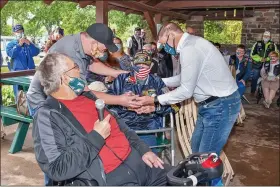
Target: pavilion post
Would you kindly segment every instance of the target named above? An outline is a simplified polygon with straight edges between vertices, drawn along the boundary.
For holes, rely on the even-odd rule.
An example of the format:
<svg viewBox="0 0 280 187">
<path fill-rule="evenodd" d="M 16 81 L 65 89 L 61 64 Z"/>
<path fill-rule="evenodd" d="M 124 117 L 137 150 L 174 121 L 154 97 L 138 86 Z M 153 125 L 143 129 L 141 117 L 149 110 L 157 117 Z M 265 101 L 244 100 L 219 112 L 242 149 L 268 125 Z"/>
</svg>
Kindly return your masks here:
<svg viewBox="0 0 280 187">
<path fill-rule="evenodd" d="M 155 14 L 154 19 L 154 21 L 156 25 L 157 35 L 159 31 L 162 26 L 162 14 Z"/>
<path fill-rule="evenodd" d="M 108 25 L 108 1 L 96 1 L 96 23 L 102 23 Z"/>
<path fill-rule="evenodd" d="M 155 23 L 152 16 L 150 12 L 146 11 L 144 13 L 144 17 L 146 20 L 148 24 L 152 34 L 153 39 L 155 40 L 157 37 L 157 32 Z"/>
</svg>

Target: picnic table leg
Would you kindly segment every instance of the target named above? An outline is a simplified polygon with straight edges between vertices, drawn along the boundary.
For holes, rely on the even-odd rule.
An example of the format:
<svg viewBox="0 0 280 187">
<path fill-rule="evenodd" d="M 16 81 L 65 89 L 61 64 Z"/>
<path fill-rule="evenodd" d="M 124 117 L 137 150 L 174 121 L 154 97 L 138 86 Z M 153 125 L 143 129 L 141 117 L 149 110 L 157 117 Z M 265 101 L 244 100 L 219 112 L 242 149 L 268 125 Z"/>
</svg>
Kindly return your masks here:
<svg viewBox="0 0 280 187">
<path fill-rule="evenodd" d="M 28 123 L 20 122 L 16 131 L 16 133 L 13 140 L 12 144 L 9 151 L 12 155 L 13 154 L 22 150 L 22 146 L 23 146 L 28 129 L 30 124 Z"/>
</svg>

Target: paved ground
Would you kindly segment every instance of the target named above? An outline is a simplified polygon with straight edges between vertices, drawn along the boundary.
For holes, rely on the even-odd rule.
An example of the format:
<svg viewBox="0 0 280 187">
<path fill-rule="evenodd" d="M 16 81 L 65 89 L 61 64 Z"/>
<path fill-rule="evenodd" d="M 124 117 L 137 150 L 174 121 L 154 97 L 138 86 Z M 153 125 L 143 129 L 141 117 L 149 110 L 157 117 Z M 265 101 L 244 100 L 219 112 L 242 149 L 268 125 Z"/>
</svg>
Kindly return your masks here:
<svg viewBox="0 0 280 187">
<path fill-rule="evenodd" d="M 234 127 L 229 141 L 225 149 L 227 155 L 236 174 L 231 184 L 232 185 L 254 185 L 258 186 L 265 185 L 279 185 L 279 108 L 277 108 L 275 104 L 270 109 L 266 109 L 260 104 L 256 106 L 254 98 L 249 98 L 251 105 L 244 105 L 247 116 L 244 127 Z M 8 153 L 8 151 L 15 131 L 16 125 L 6 128 L 7 137 L 1 141 L 1 185 L 43 185 L 43 175 L 36 162 L 33 152 L 33 148 L 31 134 L 31 127 L 30 129 L 24 145 L 23 151 L 12 155 Z M 181 156 L 178 154 L 176 160 L 180 160 Z"/>
</svg>

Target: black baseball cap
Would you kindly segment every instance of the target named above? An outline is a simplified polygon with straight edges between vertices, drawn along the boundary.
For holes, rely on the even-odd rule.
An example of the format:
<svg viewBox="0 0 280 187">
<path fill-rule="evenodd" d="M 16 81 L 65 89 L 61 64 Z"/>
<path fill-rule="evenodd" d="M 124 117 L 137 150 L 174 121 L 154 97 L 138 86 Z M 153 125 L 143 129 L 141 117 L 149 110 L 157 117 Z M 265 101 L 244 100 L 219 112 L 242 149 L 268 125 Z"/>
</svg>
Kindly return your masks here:
<svg viewBox="0 0 280 187">
<path fill-rule="evenodd" d="M 113 40 L 114 36 L 112 31 L 107 25 L 100 23 L 95 23 L 88 27 L 86 31 L 88 35 L 97 41 L 105 45 L 107 49 L 111 52 L 115 52 L 119 49 L 117 47 L 113 42 Z"/>
</svg>

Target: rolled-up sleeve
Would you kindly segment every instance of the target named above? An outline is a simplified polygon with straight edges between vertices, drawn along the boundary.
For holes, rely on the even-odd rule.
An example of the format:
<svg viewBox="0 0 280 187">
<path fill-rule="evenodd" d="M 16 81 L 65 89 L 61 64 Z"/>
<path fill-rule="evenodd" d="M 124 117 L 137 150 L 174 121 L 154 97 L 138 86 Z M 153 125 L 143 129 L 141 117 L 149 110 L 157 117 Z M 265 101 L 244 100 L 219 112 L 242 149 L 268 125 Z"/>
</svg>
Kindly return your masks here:
<svg viewBox="0 0 280 187">
<path fill-rule="evenodd" d="M 165 105 L 178 103 L 192 97 L 195 88 L 197 84 L 197 80 L 198 80 L 201 69 L 201 67 L 203 60 L 203 53 L 202 53 L 197 49 L 193 47 L 186 47 L 181 50 L 180 54 L 181 72 L 180 86 L 174 90 L 165 94 L 158 96 L 158 101 L 159 99 L 160 104 Z"/>
<path fill-rule="evenodd" d="M 162 78 L 163 81 L 167 87 L 176 87 L 180 86 L 181 74 L 171 77 L 167 78 Z"/>
</svg>

